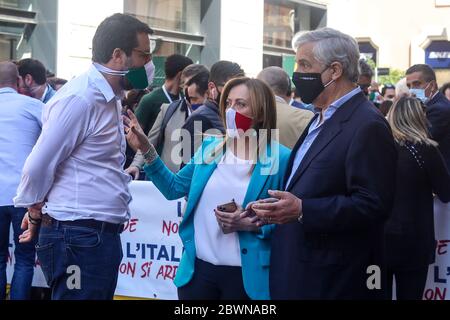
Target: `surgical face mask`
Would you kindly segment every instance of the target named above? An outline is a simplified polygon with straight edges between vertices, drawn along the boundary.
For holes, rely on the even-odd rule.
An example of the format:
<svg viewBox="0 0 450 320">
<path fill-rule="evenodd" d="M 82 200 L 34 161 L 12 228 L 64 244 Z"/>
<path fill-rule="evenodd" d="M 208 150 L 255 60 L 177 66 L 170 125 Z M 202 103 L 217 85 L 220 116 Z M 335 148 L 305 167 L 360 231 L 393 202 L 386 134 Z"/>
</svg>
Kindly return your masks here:
<svg viewBox="0 0 450 320">
<path fill-rule="evenodd" d="M 317 98 L 334 80 L 332 80 L 325 85 L 324 85 L 322 81 L 321 76 L 328 68 L 328 67 L 320 73 L 306 73 L 294 72 L 293 77 L 293 82 L 296 88 L 297 94 L 305 104 L 310 104 L 314 102 Z"/>
<path fill-rule="evenodd" d="M 148 83 L 148 87 L 152 85 L 154 80 L 155 74 L 155 66 L 152 60 L 144 66 L 146 71 L 147 79 Z"/>
<path fill-rule="evenodd" d="M 128 70 L 124 70 L 120 71 L 111 69 L 98 63 L 94 63 L 94 66 L 102 73 L 114 76 L 124 77 L 124 80 L 121 86 L 126 90 L 136 89 L 141 90 L 146 89 L 149 85 L 149 78 L 153 81 L 154 73 L 154 65 L 151 61 L 144 66 L 139 68 L 131 68 Z"/>
<path fill-rule="evenodd" d="M 426 96 L 426 91 L 430 85 L 432 83 L 428 83 L 428 85 L 424 88 L 413 88 L 409 90 L 411 95 L 413 95 L 424 104 L 428 102 L 429 98 L 429 97 Z"/>
<path fill-rule="evenodd" d="M 238 112 L 233 108 L 229 108 L 226 112 L 226 119 L 227 133 L 230 138 L 240 138 L 239 129 L 244 133 L 251 128 L 254 120 Z"/>
</svg>

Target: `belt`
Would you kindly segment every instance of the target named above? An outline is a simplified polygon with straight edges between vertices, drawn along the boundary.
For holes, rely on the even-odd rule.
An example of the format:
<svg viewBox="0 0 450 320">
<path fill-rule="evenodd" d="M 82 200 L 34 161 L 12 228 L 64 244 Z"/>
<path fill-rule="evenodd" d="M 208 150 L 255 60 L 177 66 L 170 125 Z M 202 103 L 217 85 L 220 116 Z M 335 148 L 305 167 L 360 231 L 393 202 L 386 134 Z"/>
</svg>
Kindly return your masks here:
<svg viewBox="0 0 450 320">
<path fill-rule="evenodd" d="M 42 214 L 42 226 L 47 227 L 71 226 L 76 227 L 83 227 L 97 230 L 101 232 L 116 234 L 121 234 L 124 229 L 124 224 L 116 224 L 105 222 L 100 221 L 92 219 L 81 220 L 69 221 L 61 221 L 57 220 L 46 214 Z"/>
</svg>

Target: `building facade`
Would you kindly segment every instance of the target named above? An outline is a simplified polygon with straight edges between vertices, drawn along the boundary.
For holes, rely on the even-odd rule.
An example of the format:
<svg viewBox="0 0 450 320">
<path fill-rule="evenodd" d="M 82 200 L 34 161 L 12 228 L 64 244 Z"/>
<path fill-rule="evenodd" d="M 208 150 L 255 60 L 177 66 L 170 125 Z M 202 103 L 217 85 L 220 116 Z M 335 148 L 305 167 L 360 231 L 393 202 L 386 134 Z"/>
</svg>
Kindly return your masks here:
<svg viewBox="0 0 450 320">
<path fill-rule="evenodd" d="M 378 67 L 403 70 L 416 63 L 429 63 L 436 69 L 441 83 L 450 80 L 450 0 L 424 0 L 411 2 L 407 0 L 380 0 L 375 2 L 367 0 L 137 0 L 0 0 L 0 60 L 33 57 L 40 60 L 59 77 L 70 79 L 86 69 L 90 62 L 93 35 L 99 23 L 108 16 L 116 12 L 122 12 L 133 15 L 149 24 L 155 31 L 152 44 L 159 83 L 164 77 L 163 67 L 164 57 L 174 53 L 187 55 L 197 62 L 210 66 L 218 60 L 231 60 L 239 63 L 250 76 L 254 76 L 264 67 L 275 65 L 283 67 L 289 74 L 293 71 L 295 63 L 295 53 L 292 47 L 292 36 L 297 32 L 329 26 L 350 34 L 358 40 L 363 55 L 374 60 Z"/>
<path fill-rule="evenodd" d="M 70 79 L 77 75 L 89 65 L 91 56 L 91 41 L 97 26 L 106 17 L 116 12 L 122 12 L 133 15 L 149 24 L 156 31 L 153 36 L 152 47 L 159 80 L 164 78 L 162 67 L 165 57 L 174 53 L 187 55 L 197 62 L 210 66 L 218 60 L 229 60 L 238 62 L 250 76 L 255 76 L 263 67 L 274 65 L 285 67 L 288 72 L 292 72 L 294 65 L 294 53 L 291 42 L 292 37 L 297 31 L 314 29 L 326 25 L 326 6 L 313 1 L 255 0 L 81 0 L 74 1 L 62 0 L 0 0 L 0 60 L 33 57 L 42 61 L 49 69 L 60 77 Z M 7 19 L 16 19 L 14 34 L 11 31 Z M 9 16 L 3 20 L 3 10 Z"/>
</svg>

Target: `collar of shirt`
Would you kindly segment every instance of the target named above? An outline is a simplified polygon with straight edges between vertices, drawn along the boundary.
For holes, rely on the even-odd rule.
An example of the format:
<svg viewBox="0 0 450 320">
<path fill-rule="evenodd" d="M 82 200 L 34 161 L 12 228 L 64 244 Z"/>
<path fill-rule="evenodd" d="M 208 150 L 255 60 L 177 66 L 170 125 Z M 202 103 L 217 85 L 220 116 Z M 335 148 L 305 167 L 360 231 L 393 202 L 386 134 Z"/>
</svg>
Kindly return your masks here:
<svg viewBox="0 0 450 320">
<path fill-rule="evenodd" d="M 89 79 L 93 81 L 93 82 L 103 95 L 105 98 L 107 102 L 109 102 L 115 98 L 120 99 L 114 92 L 111 86 L 107 81 L 105 77 L 97 70 L 93 64 L 92 64 L 89 70 Z"/>
<path fill-rule="evenodd" d="M 17 91 L 12 88 L 8 87 L 4 87 L 6 88 L 0 88 L 0 94 L 5 93 L 17 93 Z"/>
<path fill-rule="evenodd" d="M 323 123 L 332 117 L 335 112 L 343 105 L 356 95 L 363 91 L 359 88 L 361 87 L 356 87 L 356 88 L 346 94 L 332 103 L 327 109 L 323 115 L 323 119 L 322 123 Z M 312 125 L 313 128 L 317 127 L 317 124 L 320 123 L 321 116 L 318 116 L 316 122 L 313 127 Z M 315 107 L 315 112 L 320 113 L 321 113 L 321 109 Z"/>
<path fill-rule="evenodd" d="M 45 98 L 48 93 L 49 89 L 49 84 L 47 84 L 44 92 L 41 98 L 40 97 L 40 101 L 44 102 Z"/>
</svg>

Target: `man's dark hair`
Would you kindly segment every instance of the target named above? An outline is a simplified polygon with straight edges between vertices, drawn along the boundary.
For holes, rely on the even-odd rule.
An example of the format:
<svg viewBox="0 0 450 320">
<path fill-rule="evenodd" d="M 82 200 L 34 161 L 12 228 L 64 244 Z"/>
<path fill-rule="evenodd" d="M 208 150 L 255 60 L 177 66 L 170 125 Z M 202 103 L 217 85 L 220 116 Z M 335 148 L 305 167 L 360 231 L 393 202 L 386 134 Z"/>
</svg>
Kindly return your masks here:
<svg viewBox="0 0 450 320">
<path fill-rule="evenodd" d="M 441 87 L 440 92 L 445 95 L 445 93 L 449 88 L 450 90 L 450 82 L 449 82 L 447 83 L 446 83 Z"/>
<path fill-rule="evenodd" d="M 122 49 L 126 54 L 127 56 L 131 56 L 133 49 L 139 46 L 137 35 L 141 33 L 153 34 L 153 30 L 148 25 L 129 15 L 117 13 L 105 19 L 98 27 L 94 36 L 92 44 L 92 61 L 99 63 L 106 63 L 110 61 L 113 53 L 116 48 Z"/>
<path fill-rule="evenodd" d="M 197 64 L 193 64 L 188 66 L 182 71 L 182 76 L 186 78 L 190 78 L 202 72 L 207 72 L 209 75 L 209 71 L 207 67 L 203 65 Z"/>
<path fill-rule="evenodd" d="M 396 89 L 395 85 L 391 84 L 385 84 L 382 89 L 381 95 L 384 97 L 387 90 L 390 89 L 396 90 Z"/>
<path fill-rule="evenodd" d="M 167 57 L 167 58 L 165 62 L 165 71 L 166 79 L 172 79 L 176 77 L 178 73 L 182 72 L 186 67 L 193 64 L 193 61 L 189 58 L 185 56 L 178 54 L 174 54 Z"/>
<path fill-rule="evenodd" d="M 216 63 L 211 67 L 209 82 L 213 82 L 217 86 L 223 86 L 229 79 L 240 77 L 244 77 L 245 73 L 243 69 L 236 63 L 228 61 L 220 61 Z"/>
<path fill-rule="evenodd" d="M 47 82 L 52 88 L 56 90 L 56 88 L 59 84 L 61 86 L 65 85 L 68 81 L 68 80 L 60 78 L 54 77 L 49 79 L 48 78 Z"/>
<path fill-rule="evenodd" d="M 422 73 L 423 76 L 425 81 L 427 82 L 434 81 L 432 80 L 436 81 L 436 75 L 434 71 L 429 65 L 425 64 L 417 64 L 412 66 L 406 71 L 406 75 L 410 75 L 410 74 L 418 72 Z"/>
<path fill-rule="evenodd" d="M 196 90 L 199 95 L 203 95 L 207 92 L 208 88 L 209 79 L 210 75 L 209 71 L 202 71 L 189 80 L 186 84 L 186 86 L 191 86 L 189 85 L 196 84 L 197 86 L 197 90 Z"/>
<path fill-rule="evenodd" d="M 45 67 L 40 61 L 33 59 L 25 59 L 21 60 L 17 63 L 19 74 L 22 78 L 29 74 L 38 85 L 42 85 L 46 83 L 47 78 L 46 75 L 46 71 L 47 71 Z"/>
<path fill-rule="evenodd" d="M 359 62 L 360 72 L 360 76 L 364 76 L 370 78 L 372 78 L 374 74 L 373 70 L 372 69 L 368 63 L 363 59 L 360 59 Z"/>
</svg>

